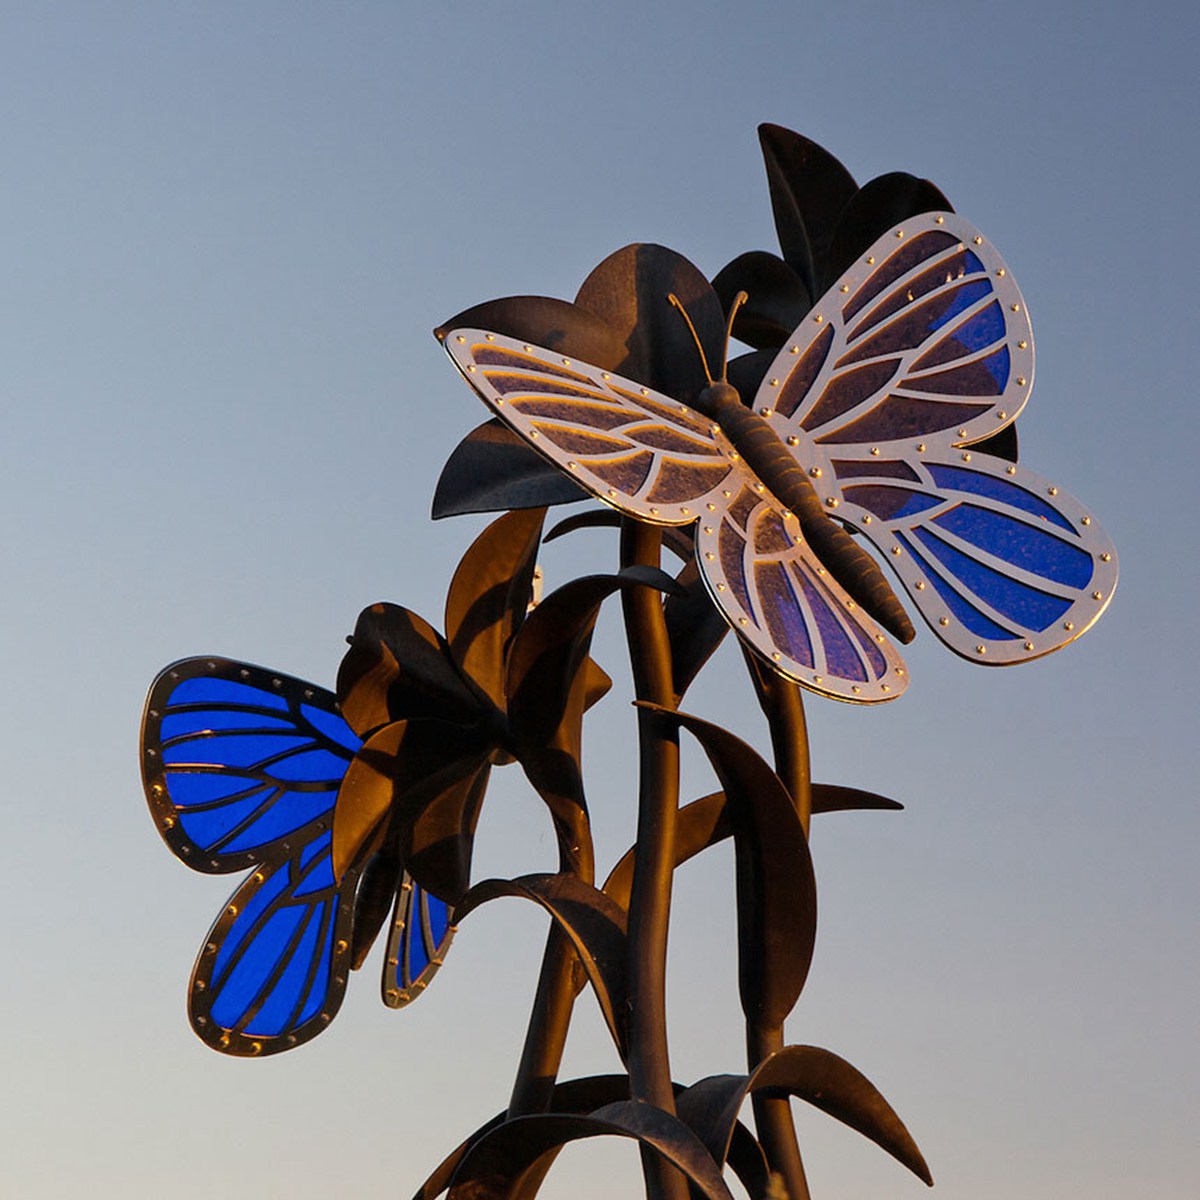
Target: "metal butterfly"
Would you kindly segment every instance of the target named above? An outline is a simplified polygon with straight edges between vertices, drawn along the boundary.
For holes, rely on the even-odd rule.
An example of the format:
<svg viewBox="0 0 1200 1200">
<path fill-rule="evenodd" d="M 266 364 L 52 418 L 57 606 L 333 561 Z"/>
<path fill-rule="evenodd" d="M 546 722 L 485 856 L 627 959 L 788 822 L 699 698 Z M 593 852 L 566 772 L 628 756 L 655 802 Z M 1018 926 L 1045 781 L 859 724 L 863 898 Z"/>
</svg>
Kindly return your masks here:
<svg viewBox="0 0 1200 1200">
<path fill-rule="evenodd" d="M 365 956 L 356 913 L 357 870 L 336 881 L 332 867 L 332 815 L 341 783 L 361 741 L 341 717 L 334 693 L 290 676 L 216 657 L 184 659 L 163 670 L 149 689 L 142 729 L 142 767 L 146 796 L 157 827 L 173 853 L 190 868 L 211 874 L 255 868 L 229 899 L 206 938 L 193 969 L 188 1014 L 195 1032 L 213 1048 L 232 1055 L 267 1055 L 303 1043 L 326 1028 L 342 1002 L 349 969 Z M 419 994 L 438 967 L 453 934 L 446 905 L 409 882 L 397 866 L 386 884 L 395 897 L 382 985 L 385 1003 L 397 1008 Z"/>
<path fill-rule="evenodd" d="M 1087 509 L 1056 486 L 1022 467 L 971 448 L 1013 422 L 1026 402 L 1033 383 L 1033 344 L 1025 303 L 1002 259 L 977 230 L 954 213 L 926 213 L 887 232 L 834 284 L 777 354 L 749 406 L 725 380 L 712 380 L 690 406 L 613 374 L 486 330 L 451 329 L 443 343 L 468 382 L 514 431 L 606 504 L 638 519 L 664 525 L 694 524 L 697 561 L 716 603 L 735 631 L 776 669 L 819 694 L 865 704 L 896 698 L 907 686 L 905 663 L 881 626 L 905 643 L 914 635 L 910 621 L 873 559 L 847 529 L 873 544 L 938 637 L 953 651 L 976 662 L 998 665 L 1035 659 L 1072 641 L 1095 622 L 1111 598 L 1117 580 L 1116 552 Z"/>
</svg>

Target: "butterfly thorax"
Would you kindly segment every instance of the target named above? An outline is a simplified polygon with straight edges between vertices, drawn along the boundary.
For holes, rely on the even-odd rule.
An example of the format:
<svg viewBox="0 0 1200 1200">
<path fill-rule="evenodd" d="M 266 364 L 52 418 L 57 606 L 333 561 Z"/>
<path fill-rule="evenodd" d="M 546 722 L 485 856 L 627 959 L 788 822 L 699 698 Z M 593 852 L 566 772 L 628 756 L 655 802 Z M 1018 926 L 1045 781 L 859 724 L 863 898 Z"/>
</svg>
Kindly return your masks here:
<svg viewBox="0 0 1200 1200">
<path fill-rule="evenodd" d="M 915 634 L 911 621 L 874 560 L 825 512 L 811 482 L 796 457 L 765 418 L 744 405 L 737 390 L 725 380 L 711 382 L 696 398 L 695 408 L 716 423 L 749 470 L 799 522 L 806 541 L 844 590 L 902 642 L 910 642 Z"/>
</svg>

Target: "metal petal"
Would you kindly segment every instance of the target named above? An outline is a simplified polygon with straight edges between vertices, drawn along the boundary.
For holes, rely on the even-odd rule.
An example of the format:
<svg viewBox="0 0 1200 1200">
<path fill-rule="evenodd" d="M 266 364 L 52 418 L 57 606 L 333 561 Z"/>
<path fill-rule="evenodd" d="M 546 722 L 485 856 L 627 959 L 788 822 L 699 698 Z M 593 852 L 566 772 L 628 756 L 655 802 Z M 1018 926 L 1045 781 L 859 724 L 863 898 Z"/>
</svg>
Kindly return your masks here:
<svg viewBox="0 0 1200 1200">
<path fill-rule="evenodd" d="M 875 178 L 861 188 L 848 203 L 840 216 L 824 269 L 821 282 L 822 293 L 848 268 L 859 254 L 892 228 L 920 213 L 953 210 L 948 200 L 933 183 L 904 172 L 893 172 Z"/>
<path fill-rule="evenodd" d="M 460 442 L 446 462 L 436 488 L 432 509 L 433 519 L 470 513 L 500 511 L 556 505 L 589 498 L 589 494 L 573 480 L 528 446 L 497 419 L 491 419 L 475 429 Z"/>
<path fill-rule="evenodd" d="M 363 871 L 356 894 L 351 949 L 351 967 L 356 970 L 361 967 L 389 915 L 400 879 L 401 869 L 398 855 L 394 846 L 385 842 L 384 846 L 369 859 Z"/>
<path fill-rule="evenodd" d="M 812 306 L 813 299 L 805 283 L 793 268 L 777 256 L 767 252 L 755 251 L 742 254 L 726 265 L 712 281 L 725 311 L 729 312 L 738 293 L 745 291 L 747 298 L 736 314 L 733 332 L 738 339 L 756 348 L 777 349 L 792 335 Z"/>
<path fill-rule="evenodd" d="M 673 293 L 685 307 L 699 336 L 710 371 L 719 376 L 724 342 L 724 322 L 720 302 L 705 276 L 683 256 L 656 244 L 634 244 L 617 251 L 598 265 L 586 279 L 576 298 L 576 306 L 594 314 L 620 338 L 628 353 L 618 372 L 684 402 L 691 402 L 709 382 L 699 353 L 686 323 L 667 298 Z"/>
<path fill-rule="evenodd" d="M 504 683 L 505 661 L 510 641 L 523 622 L 532 593 L 534 569 L 545 512 L 544 508 L 509 513 L 495 520 L 478 536 L 463 556 L 448 590 L 445 614 L 445 630 L 451 656 L 460 669 L 487 693 L 497 708 L 505 709 Z"/>
<path fill-rule="evenodd" d="M 446 641 L 424 618 L 398 605 L 377 603 L 361 612 L 349 649 L 338 670 L 337 693 L 343 717 L 362 738 L 389 723 L 410 718 L 433 719 L 458 723 L 477 722 L 489 709 L 486 699 L 456 668 Z"/>
<path fill-rule="evenodd" d="M 622 364 L 626 361 L 627 349 L 622 335 L 592 309 L 555 298 L 535 296 L 517 296 L 497 299 L 473 306 L 456 315 L 433 331 L 440 341 L 454 328 L 473 328 L 486 330 L 552 350 L 604 369 L 626 373 Z"/>
<path fill-rule="evenodd" d="M 784 257 L 805 283 L 813 299 L 822 294 L 820 265 L 826 257 L 839 214 L 857 190 L 856 182 L 839 160 L 808 138 L 776 125 L 764 124 L 759 126 L 760 143 L 766 167 L 775 225 Z"/>
</svg>

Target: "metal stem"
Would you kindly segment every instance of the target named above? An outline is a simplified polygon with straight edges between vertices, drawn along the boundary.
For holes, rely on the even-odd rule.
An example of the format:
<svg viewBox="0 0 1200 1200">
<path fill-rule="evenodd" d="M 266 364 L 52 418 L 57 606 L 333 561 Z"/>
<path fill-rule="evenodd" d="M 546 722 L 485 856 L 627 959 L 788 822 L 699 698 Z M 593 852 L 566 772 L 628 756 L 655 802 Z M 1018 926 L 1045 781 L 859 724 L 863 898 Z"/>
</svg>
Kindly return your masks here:
<svg viewBox="0 0 1200 1200">
<path fill-rule="evenodd" d="M 638 821 L 628 923 L 628 1064 L 632 1099 L 644 1100 L 673 1115 L 674 1100 L 668 1050 L 665 995 L 666 959 L 679 794 L 679 733 L 650 711 L 640 710 L 637 715 L 640 759 Z M 636 698 L 669 707 L 675 706 L 670 649 L 660 596 L 653 588 L 639 587 L 621 593 Z M 636 565 L 660 566 L 661 533 L 657 528 L 624 518 L 621 529 L 621 567 Z M 649 1200 L 687 1200 L 686 1180 L 657 1154 L 648 1149 L 641 1152 Z"/>
<path fill-rule="evenodd" d="M 809 747 L 801 690 L 797 684 L 762 666 L 748 651 L 747 658 L 760 704 L 768 722 L 777 773 L 791 795 L 806 836 L 809 832 L 811 812 L 811 775 Z M 789 1200 L 811 1200 L 800 1153 L 789 1099 L 753 1095 L 752 1104 L 758 1135 L 771 1168 L 782 1176 Z M 748 1065 L 751 1072 L 766 1057 L 786 1045 L 783 1025 L 770 1025 L 750 1019 L 746 1029 Z"/>
</svg>

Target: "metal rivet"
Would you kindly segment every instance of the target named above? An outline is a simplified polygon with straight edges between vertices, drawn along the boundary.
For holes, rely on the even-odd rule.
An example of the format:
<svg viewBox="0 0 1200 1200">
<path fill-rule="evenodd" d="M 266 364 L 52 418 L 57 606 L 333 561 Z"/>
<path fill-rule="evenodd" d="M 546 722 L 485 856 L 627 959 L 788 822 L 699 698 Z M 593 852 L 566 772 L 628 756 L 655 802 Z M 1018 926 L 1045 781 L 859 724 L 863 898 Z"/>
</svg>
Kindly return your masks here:
<svg viewBox="0 0 1200 1200">
<path fill-rule="evenodd" d="M 880 449 L 877 447 L 872 447 L 870 450 L 870 454 L 873 456 L 880 456 Z"/>
<path fill-rule="evenodd" d="M 759 482 L 754 485 L 754 490 L 759 493 L 763 492 L 765 489 L 765 485 Z"/>
<path fill-rule="evenodd" d="M 811 467 L 808 473 L 809 473 L 810 477 L 817 478 L 821 477 L 822 469 L 818 467 Z"/>
<path fill-rule="evenodd" d="M 477 369 L 474 364 L 469 364 L 467 368 L 468 373 L 475 373 Z"/>
<path fill-rule="evenodd" d="M 1081 524 L 1088 527 L 1091 523 L 1091 518 L 1087 516 L 1081 517 Z"/>
<path fill-rule="evenodd" d="M 1007 420 L 1007 414 L 1005 410 L 998 410 L 997 414 L 997 419 L 1002 420 Z"/>
<path fill-rule="evenodd" d="M 463 335 L 458 335 L 455 340 L 460 344 L 464 344 L 466 340 Z"/>
<path fill-rule="evenodd" d="M 837 507 L 839 502 L 836 497 L 826 497 L 825 503 L 828 507 L 833 508 Z"/>
<path fill-rule="evenodd" d="M 1028 344 L 1026 340 L 1022 339 L 1017 342 L 1018 349 L 1025 350 Z"/>
<path fill-rule="evenodd" d="M 659 509 L 655 507 L 651 507 L 650 511 L 651 515 L 659 515 Z"/>
<path fill-rule="evenodd" d="M 1054 486 L 1050 486 L 1047 490 L 1049 495 L 1053 497 L 1058 494 L 1058 489 Z"/>
<path fill-rule="evenodd" d="M 1100 555 L 1101 560 L 1106 563 L 1111 562 L 1111 554 L 1105 552 Z"/>
<path fill-rule="evenodd" d="M 1010 312 L 1016 313 L 1020 311 L 1020 305 L 1015 303 L 1010 306 Z"/>
<path fill-rule="evenodd" d="M 564 366 L 571 366 L 571 360 L 565 357 L 560 360 Z"/>
<path fill-rule="evenodd" d="M 1016 380 L 1017 386 L 1021 387 L 1025 386 L 1027 381 L 1025 377 L 1019 376 Z"/>
<path fill-rule="evenodd" d="M 886 639 L 882 634 L 876 634 L 875 639 L 879 644 L 884 644 Z"/>
<path fill-rule="evenodd" d="M 1091 594 L 1092 600 L 1098 601 L 1102 599 L 1102 593 L 1099 591 L 1095 591 Z"/>
<path fill-rule="evenodd" d="M 939 225 L 944 224 L 944 216 L 938 215 L 935 219 L 935 223 Z"/>
<path fill-rule="evenodd" d="M 795 446 L 799 444 L 800 439 L 796 436 L 792 435 L 786 439 L 786 443 L 791 446 Z"/>
<path fill-rule="evenodd" d="M 949 618 L 945 617 L 941 617 L 938 624 L 944 627 L 950 624 Z"/>
<path fill-rule="evenodd" d="M 814 322 L 819 324 L 823 322 L 823 315 L 819 314 L 815 314 L 813 318 Z"/>
<path fill-rule="evenodd" d="M 849 285 L 843 284 L 839 290 L 843 293 L 849 293 Z"/>
<path fill-rule="evenodd" d="M 876 261 L 874 256 L 868 256 L 866 260 L 868 265 L 874 265 L 875 261 Z"/>
<path fill-rule="evenodd" d="M 722 591 L 726 590 L 726 584 L 718 582 L 717 585 L 717 590 Z"/>
<path fill-rule="evenodd" d="M 957 434 L 961 437 L 967 436 L 968 430 L 964 427 L 960 427 Z"/>
<path fill-rule="evenodd" d="M 814 675 L 814 683 L 819 684 L 823 683 L 823 676 L 819 675 Z"/>
<path fill-rule="evenodd" d="M 616 490 L 611 488 L 607 490 L 607 495 L 611 498 L 616 498 L 617 494 Z"/>
<path fill-rule="evenodd" d="M 525 352 L 533 352 L 533 346 L 529 344 L 524 344 L 523 348 Z"/>
<path fill-rule="evenodd" d="M 871 523 L 872 519 L 870 515 L 865 515 L 860 519 L 865 526 Z"/>
<path fill-rule="evenodd" d="M 690 509 L 686 507 L 680 507 L 680 515 L 690 515 Z"/>
<path fill-rule="evenodd" d="M 856 695 L 861 694 L 861 688 L 856 685 L 852 685 L 851 692 Z"/>
<path fill-rule="evenodd" d="M 781 660 L 782 656 L 778 651 L 772 653 L 772 659 L 777 662 Z"/>
<path fill-rule="evenodd" d="M 740 625 L 744 626 L 748 624 L 748 618 L 742 617 L 738 619 Z"/>
<path fill-rule="evenodd" d="M 731 490 L 727 489 L 722 489 L 722 493 L 725 498 L 731 498 L 732 494 Z"/>
<path fill-rule="evenodd" d="M 923 579 L 915 582 L 915 589 L 919 591 L 925 589 L 926 585 Z"/>
<path fill-rule="evenodd" d="M 916 450 L 921 453 L 925 452 L 926 448 L 925 443 L 917 443 Z"/>
<path fill-rule="evenodd" d="M 977 235 L 973 240 L 974 244 L 978 245 L 982 244 L 983 238 Z"/>
<path fill-rule="evenodd" d="M 641 396 L 649 396 L 649 389 L 644 387 L 641 390 Z"/>
<path fill-rule="evenodd" d="M 1073 630 L 1074 626 L 1073 622 L 1069 621 L 1065 621 L 1063 624 L 1063 629 L 1067 631 Z"/>
<path fill-rule="evenodd" d="M 968 452 L 964 452 L 961 457 L 963 462 L 971 462 L 971 454 Z"/>
<path fill-rule="evenodd" d="M 1006 273 L 1005 268 L 1001 267 L 996 272 L 997 277 L 1003 277 Z"/>
<path fill-rule="evenodd" d="M 706 504 L 707 510 L 711 512 L 716 510 L 716 505 L 710 502 Z"/>
<path fill-rule="evenodd" d="M 794 345 L 789 348 L 789 353 L 796 356 L 799 352 L 799 346 Z"/>
<path fill-rule="evenodd" d="M 1011 476 L 1015 475 L 1017 473 L 1017 469 L 1015 465 L 1011 465 L 1006 468 L 1006 473 Z"/>
<path fill-rule="evenodd" d="M 206 981 L 202 979 L 195 980 L 194 991 L 200 992 L 206 989 Z"/>
<path fill-rule="evenodd" d="M 715 554 L 711 551 L 705 553 L 705 559 L 712 562 L 715 558 Z"/>
<path fill-rule="evenodd" d="M 902 548 L 898 545 L 892 547 L 890 552 L 894 556 L 900 556 L 902 553 Z"/>
<path fill-rule="evenodd" d="M 491 333 L 486 333 L 485 337 L 488 342 L 495 342 L 495 335 Z"/>
<path fill-rule="evenodd" d="M 578 467 L 578 463 L 570 459 L 567 464 L 567 465 L 570 470 L 576 470 Z"/>
<path fill-rule="evenodd" d="M 889 685 L 883 684 L 881 687 L 881 691 L 885 693 L 889 692 L 891 690 Z"/>
<path fill-rule="evenodd" d="M 977 644 L 975 648 L 977 654 L 982 655 L 986 654 L 986 646 L 983 644 Z"/>
<path fill-rule="evenodd" d="M 1032 651 L 1034 648 L 1034 644 L 1030 641 L 1026 641 L 1022 647 L 1027 651 Z"/>
</svg>

